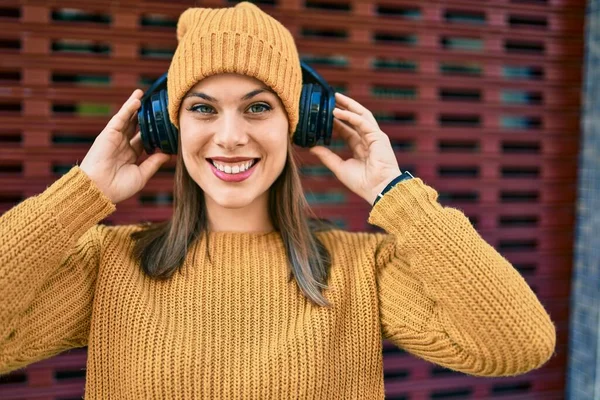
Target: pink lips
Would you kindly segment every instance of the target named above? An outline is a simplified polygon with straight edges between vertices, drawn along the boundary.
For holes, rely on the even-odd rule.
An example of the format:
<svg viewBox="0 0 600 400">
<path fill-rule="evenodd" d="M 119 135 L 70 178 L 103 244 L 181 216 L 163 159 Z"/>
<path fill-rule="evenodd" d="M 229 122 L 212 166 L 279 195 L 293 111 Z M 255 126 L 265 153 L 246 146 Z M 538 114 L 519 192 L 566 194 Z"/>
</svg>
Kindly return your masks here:
<svg viewBox="0 0 600 400">
<path fill-rule="evenodd" d="M 218 169 L 213 165 L 211 161 L 207 160 L 209 163 L 211 169 L 215 175 L 220 179 L 226 182 L 240 182 L 245 180 L 249 178 L 253 174 L 255 167 L 258 163 L 256 160 L 253 165 L 247 170 L 243 172 L 235 174 L 228 174 Z"/>
</svg>

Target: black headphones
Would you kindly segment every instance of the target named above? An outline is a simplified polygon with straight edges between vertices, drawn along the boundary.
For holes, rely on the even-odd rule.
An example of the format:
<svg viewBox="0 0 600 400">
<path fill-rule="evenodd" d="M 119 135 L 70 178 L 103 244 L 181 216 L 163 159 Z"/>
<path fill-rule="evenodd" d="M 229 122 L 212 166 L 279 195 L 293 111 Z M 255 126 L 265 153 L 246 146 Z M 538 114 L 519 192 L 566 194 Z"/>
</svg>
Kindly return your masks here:
<svg viewBox="0 0 600 400">
<path fill-rule="evenodd" d="M 318 73 L 305 63 L 301 61 L 302 76 L 303 80 L 299 111 L 299 121 L 293 136 L 293 143 L 302 147 L 312 147 L 322 138 L 325 145 L 330 145 L 333 126 L 333 111 L 335 107 L 335 92 Z M 167 80 L 167 73 L 165 73 L 147 90 L 141 101 L 141 106 L 138 112 L 138 117 L 143 145 L 147 154 L 153 154 L 156 148 L 167 154 L 177 154 L 178 130 L 170 121 L 168 113 Z"/>
</svg>

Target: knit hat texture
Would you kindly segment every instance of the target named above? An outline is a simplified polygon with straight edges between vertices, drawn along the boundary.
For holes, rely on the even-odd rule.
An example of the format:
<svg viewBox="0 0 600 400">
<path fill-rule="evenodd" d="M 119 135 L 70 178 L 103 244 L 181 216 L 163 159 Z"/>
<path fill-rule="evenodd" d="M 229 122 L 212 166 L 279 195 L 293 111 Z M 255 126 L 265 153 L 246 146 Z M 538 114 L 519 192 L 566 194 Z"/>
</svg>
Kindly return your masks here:
<svg viewBox="0 0 600 400">
<path fill-rule="evenodd" d="M 302 86 L 302 74 L 298 52 L 292 35 L 281 23 L 251 3 L 243 2 L 229 8 L 189 8 L 180 15 L 177 26 L 177 35 L 178 45 L 169 68 L 167 84 L 169 117 L 172 123 L 179 129 L 178 119 L 179 111 L 183 97 L 197 82 L 209 76 L 221 73 L 236 73 L 256 78 L 272 89 L 281 99 L 288 116 L 290 136 L 294 133 L 299 117 L 299 105 Z"/>
</svg>

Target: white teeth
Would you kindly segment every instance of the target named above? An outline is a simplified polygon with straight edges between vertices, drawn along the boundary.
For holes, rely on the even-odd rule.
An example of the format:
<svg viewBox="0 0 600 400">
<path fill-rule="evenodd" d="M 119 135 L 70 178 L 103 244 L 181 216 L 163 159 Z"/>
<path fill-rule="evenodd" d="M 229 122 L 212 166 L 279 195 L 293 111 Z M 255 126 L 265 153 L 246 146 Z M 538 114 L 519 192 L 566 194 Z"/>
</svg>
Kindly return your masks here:
<svg viewBox="0 0 600 400">
<path fill-rule="evenodd" d="M 221 171 L 230 174 L 235 174 L 243 172 L 247 170 L 254 164 L 254 160 L 250 160 L 246 162 L 242 163 L 238 163 L 233 165 L 227 164 L 221 164 L 213 160 L 212 162 L 215 167 Z"/>
</svg>

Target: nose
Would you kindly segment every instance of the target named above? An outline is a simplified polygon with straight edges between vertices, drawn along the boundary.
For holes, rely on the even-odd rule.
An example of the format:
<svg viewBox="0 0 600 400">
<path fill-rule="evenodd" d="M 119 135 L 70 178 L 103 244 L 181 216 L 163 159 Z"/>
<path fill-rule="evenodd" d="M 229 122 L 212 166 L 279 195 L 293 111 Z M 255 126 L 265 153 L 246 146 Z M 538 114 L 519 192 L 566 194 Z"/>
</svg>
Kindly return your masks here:
<svg viewBox="0 0 600 400">
<path fill-rule="evenodd" d="M 225 149 L 230 150 L 246 145 L 249 139 L 245 129 L 245 121 L 238 116 L 232 113 L 224 116 L 221 119 L 221 123 L 216 126 L 216 130 L 213 137 L 214 142 L 219 146 Z"/>
</svg>

